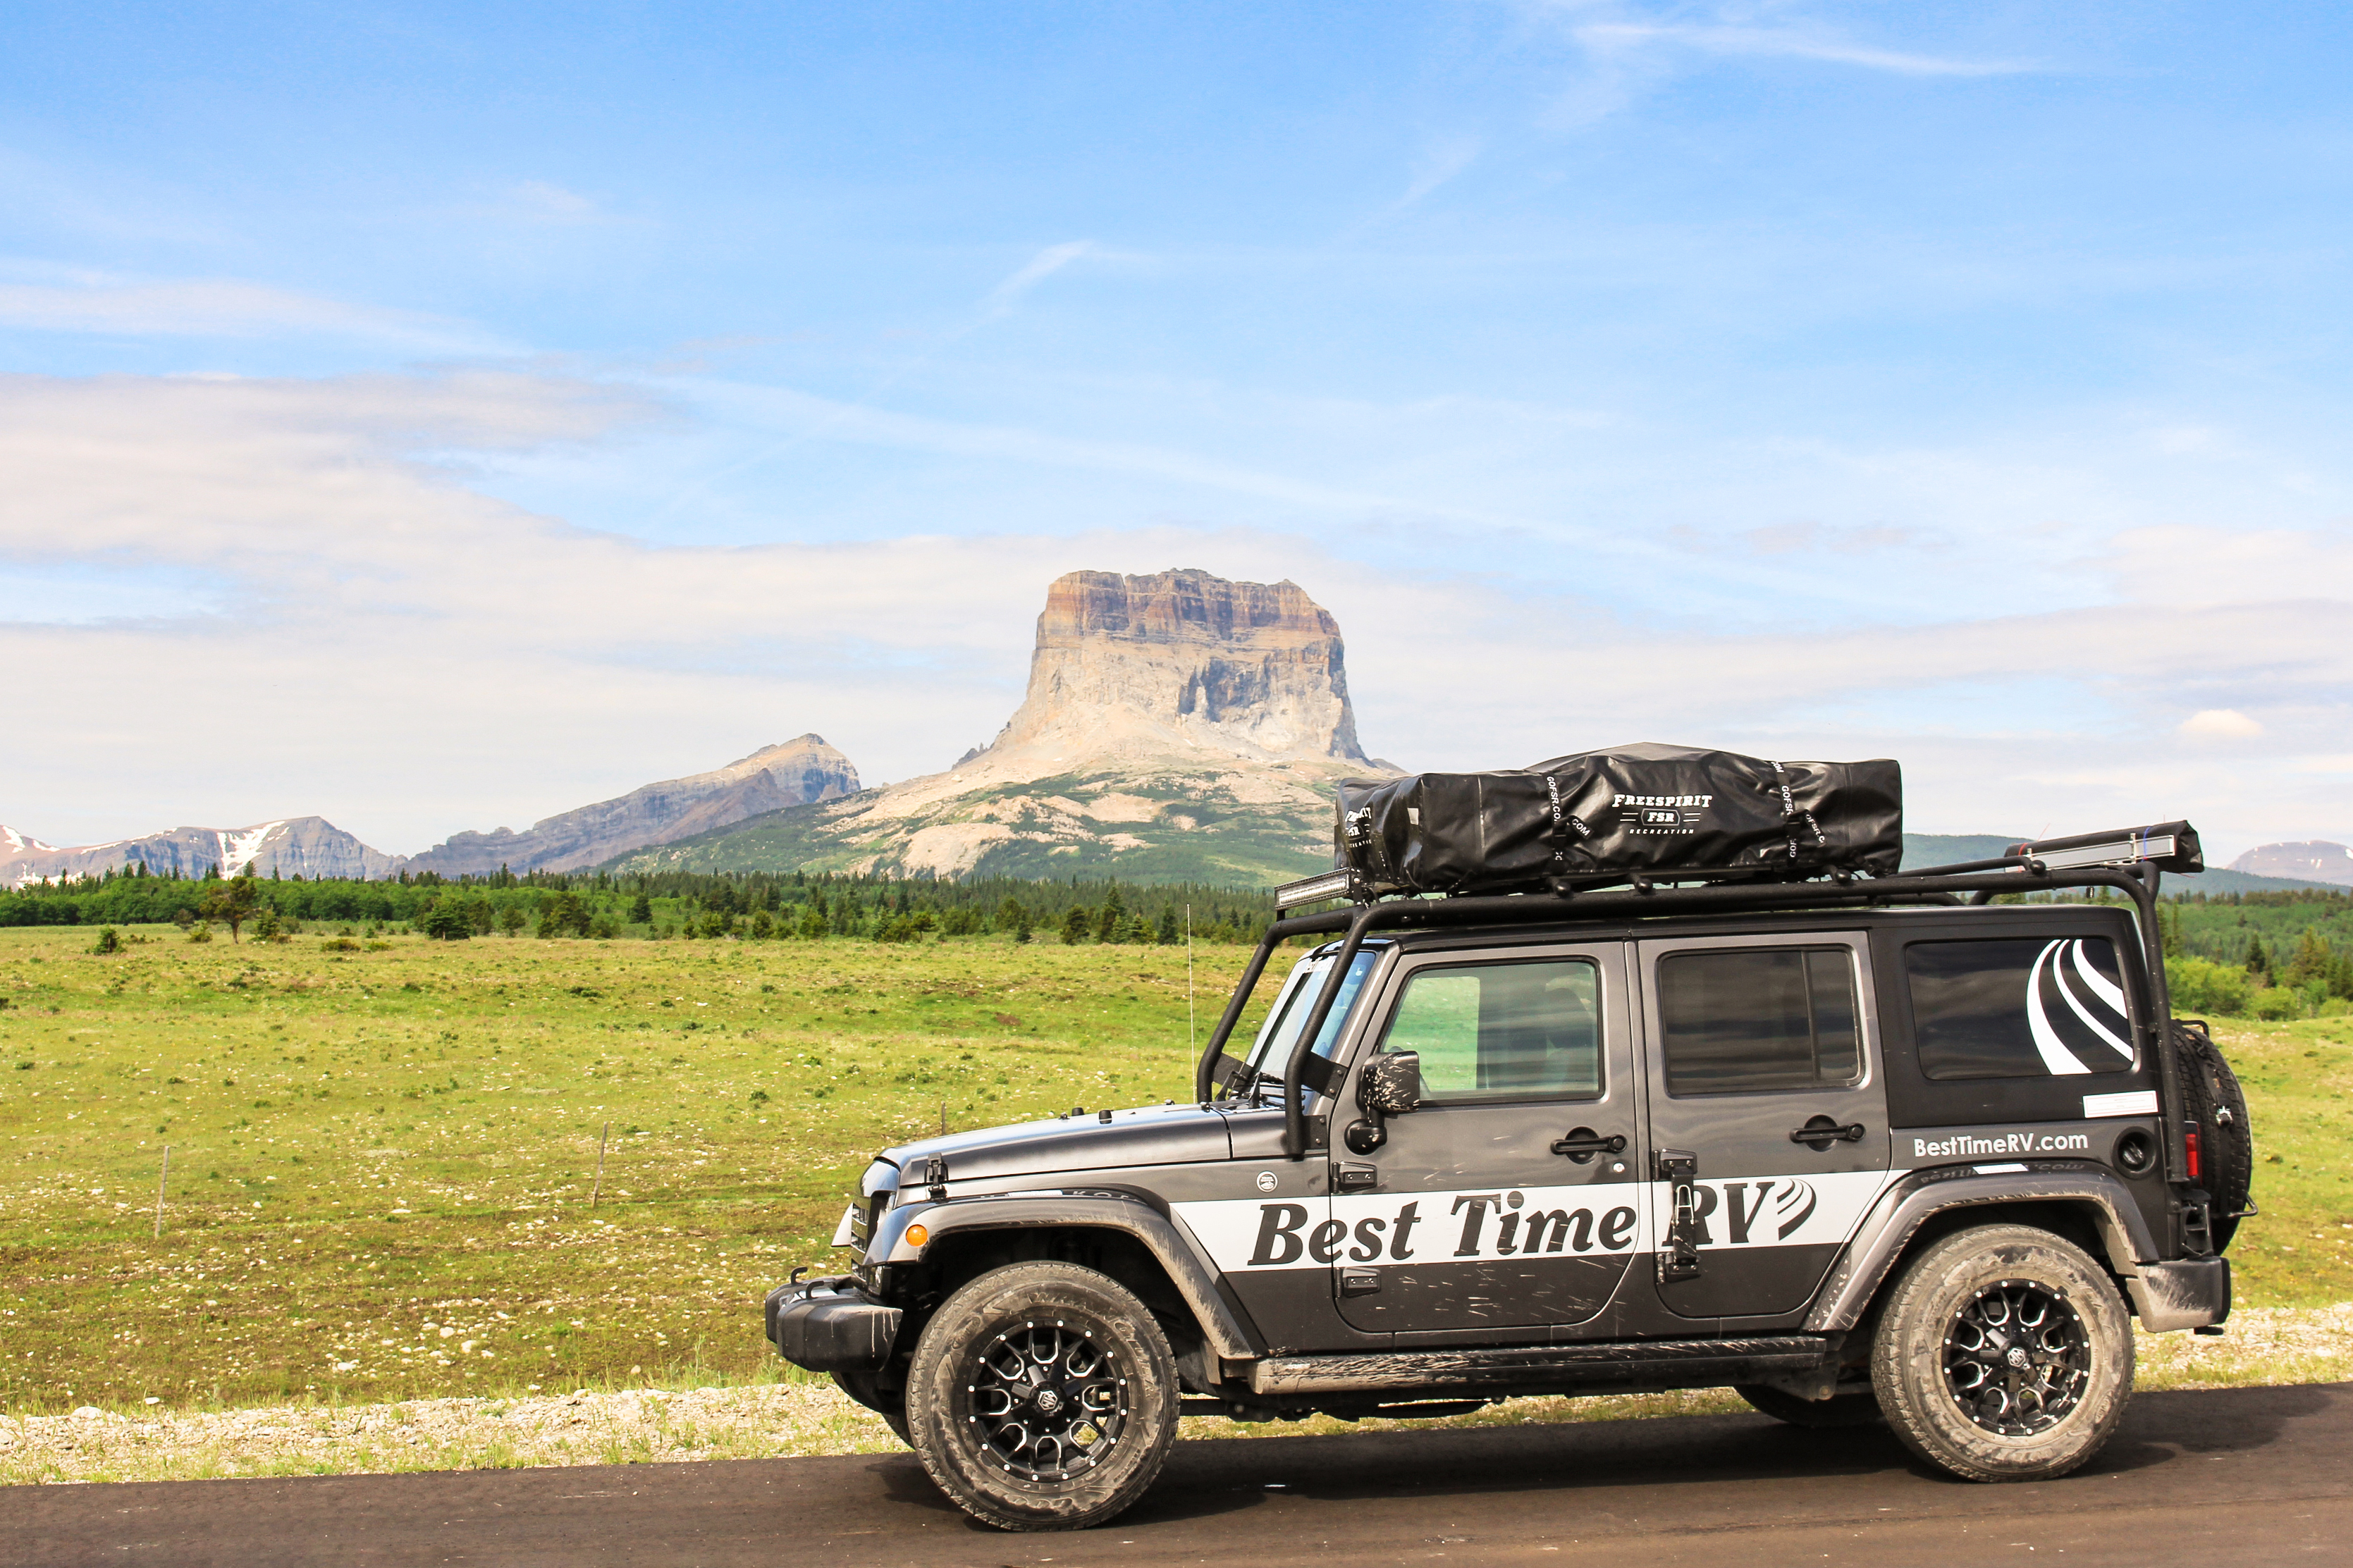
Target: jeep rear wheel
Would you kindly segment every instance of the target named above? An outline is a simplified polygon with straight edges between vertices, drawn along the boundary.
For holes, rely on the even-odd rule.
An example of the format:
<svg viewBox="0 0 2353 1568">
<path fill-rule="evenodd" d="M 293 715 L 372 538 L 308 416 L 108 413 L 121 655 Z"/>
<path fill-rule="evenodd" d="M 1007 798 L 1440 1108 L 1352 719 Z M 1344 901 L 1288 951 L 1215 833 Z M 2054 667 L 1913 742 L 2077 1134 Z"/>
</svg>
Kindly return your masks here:
<svg viewBox="0 0 2353 1568">
<path fill-rule="evenodd" d="M 1108 1521 L 1132 1505 L 1155 1480 L 1176 1436 L 1179 1394 L 1173 1356 L 1163 1331 L 1139 1300 L 1104 1274 L 1071 1264 L 1024 1262 L 984 1274 L 952 1295 L 927 1323 L 912 1358 L 906 1402 L 909 1439 L 934 1483 L 975 1518 L 1007 1531 L 1078 1530 Z"/>
<path fill-rule="evenodd" d="M 1889 1294 L 1873 1348 L 1873 1380 L 1882 1411 L 1900 1439 L 1917 1456 L 1963 1479 L 1985 1481 L 2044 1479 L 2066 1474 L 2088 1461 L 2111 1436 L 2131 1392 L 2135 1350 L 2125 1305 L 2106 1273 L 2084 1251 L 2048 1231 L 2025 1226 L 1994 1225 L 1966 1230 L 1937 1243 L 1911 1263 Z"/>
</svg>

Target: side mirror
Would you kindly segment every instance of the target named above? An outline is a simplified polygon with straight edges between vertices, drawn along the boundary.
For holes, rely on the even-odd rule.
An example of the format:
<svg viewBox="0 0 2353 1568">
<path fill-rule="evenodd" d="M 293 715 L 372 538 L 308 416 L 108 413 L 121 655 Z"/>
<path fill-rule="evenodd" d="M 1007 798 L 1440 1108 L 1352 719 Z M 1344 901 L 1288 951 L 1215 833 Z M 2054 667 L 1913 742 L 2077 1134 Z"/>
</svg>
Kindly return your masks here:
<svg viewBox="0 0 2353 1568">
<path fill-rule="evenodd" d="M 1418 1053 L 1408 1050 L 1375 1054 L 1359 1078 L 1359 1104 L 1366 1111 L 1377 1117 L 1401 1115 L 1417 1110 L 1422 1092 Z"/>
</svg>

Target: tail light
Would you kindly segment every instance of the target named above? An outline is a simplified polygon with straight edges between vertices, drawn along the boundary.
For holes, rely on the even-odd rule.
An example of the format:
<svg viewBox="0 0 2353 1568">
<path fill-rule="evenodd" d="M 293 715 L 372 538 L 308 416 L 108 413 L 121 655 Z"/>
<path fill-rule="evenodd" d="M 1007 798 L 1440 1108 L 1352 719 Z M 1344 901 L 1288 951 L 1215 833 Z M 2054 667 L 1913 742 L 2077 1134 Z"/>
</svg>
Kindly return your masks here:
<svg viewBox="0 0 2353 1568">
<path fill-rule="evenodd" d="M 2191 1184 L 2202 1184 L 2201 1131 L 2198 1123 L 2190 1122 L 2186 1125 L 2184 1134 L 2186 1173 Z"/>
</svg>

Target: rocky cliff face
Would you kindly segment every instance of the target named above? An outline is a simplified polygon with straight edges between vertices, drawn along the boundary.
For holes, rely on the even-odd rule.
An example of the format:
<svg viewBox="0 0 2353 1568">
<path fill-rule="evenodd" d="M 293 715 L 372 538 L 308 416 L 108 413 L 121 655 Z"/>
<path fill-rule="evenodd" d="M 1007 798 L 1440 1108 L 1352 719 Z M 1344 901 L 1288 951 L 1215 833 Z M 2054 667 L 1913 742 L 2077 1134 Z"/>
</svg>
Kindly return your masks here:
<svg viewBox="0 0 2353 1568">
<path fill-rule="evenodd" d="M 993 742 L 941 773 L 759 819 L 728 833 L 680 840 L 625 860 L 624 868 L 873 870 L 908 875 L 1099 875 L 1229 883 L 1280 880 L 1329 868 L 1333 781 L 1394 770 L 1363 756 L 1346 689 L 1343 639 L 1335 619 L 1295 584 L 1234 583 L 1193 569 L 1136 576 L 1074 572 L 1049 585 L 1024 701 Z"/>
<path fill-rule="evenodd" d="M 718 770 L 645 785 L 628 795 L 551 816 L 519 833 L 501 826 L 490 833 L 461 833 L 408 860 L 408 869 L 450 876 L 494 872 L 503 866 L 519 874 L 533 869 L 563 870 L 595 865 L 628 851 L 721 828 L 786 806 L 833 799 L 860 790 L 857 772 L 847 757 L 813 732 L 767 748 Z"/>
<path fill-rule="evenodd" d="M 12 887 L 38 879 L 90 876 L 140 862 L 153 874 L 201 875 L 206 868 L 217 868 L 223 876 L 234 876 L 251 864 L 259 874 L 321 878 L 377 879 L 396 873 L 404 861 L 375 850 L 319 816 L 307 816 L 264 823 L 239 829 L 182 827 L 155 835 L 98 845 L 57 848 L 0 830 L 0 886 Z"/>
<path fill-rule="evenodd" d="M 1088 572 L 1071 573 L 1050 584 L 1037 633 L 1026 700 L 984 755 L 1068 762 L 1110 754 L 1213 752 L 1260 762 L 1330 761 L 1365 766 L 1345 685 L 1344 644 L 1335 620 L 1294 584 L 1233 583 L 1194 569 L 1139 576 Z"/>
<path fill-rule="evenodd" d="M 2265 845 L 2248 851 L 2232 861 L 2230 869 L 2263 876 L 2353 886 L 2353 855 L 2346 846 L 2328 841 L 2304 841 Z"/>
</svg>

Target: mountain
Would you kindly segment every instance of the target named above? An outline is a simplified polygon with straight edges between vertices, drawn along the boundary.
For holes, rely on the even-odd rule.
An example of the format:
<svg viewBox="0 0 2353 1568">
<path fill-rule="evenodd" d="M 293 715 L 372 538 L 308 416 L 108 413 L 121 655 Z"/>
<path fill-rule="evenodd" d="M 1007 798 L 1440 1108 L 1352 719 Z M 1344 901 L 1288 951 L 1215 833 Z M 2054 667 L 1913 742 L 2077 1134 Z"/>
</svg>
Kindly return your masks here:
<svg viewBox="0 0 2353 1568">
<path fill-rule="evenodd" d="M 517 874 L 534 869 L 565 870 L 590 866 L 634 849 L 710 832 L 785 807 L 854 795 L 861 785 L 849 759 L 815 733 L 763 749 L 722 769 L 644 785 L 629 794 L 547 817 L 520 834 L 502 826 L 489 833 L 462 832 L 407 860 L 407 869 L 451 876 L 496 872 L 502 865 Z"/>
<path fill-rule="evenodd" d="M 2243 853 L 2231 864 L 2233 871 L 2344 886 L 2353 884 L 2353 856 L 2345 846 L 2326 840 L 2266 844 Z"/>
<path fill-rule="evenodd" d="M 1142 881 L 1268 882 L 1329 868 L 1333 782 L 1397 771 L 1365 755 L 1357 738 L 1338 623 L 1295 584 L 1231 582 L 1197 569 L 1135 576 L 1082 571 L 1055 580 L 1039 617 L 1026 698 L 995 739 L 944 772 L 819 805 L 794 807 L 617 859 L 615 869 L 836 869 L 906 875 L 1115 876 Z"/>
<path fill-rule="evenodd" d="M 61 849 L 0 827 L 0 886 L 12 887 L 36 879 L 93 875 L 136 862 L 152 872 L 199 876 L 206 867 L 216 867 L 224 876 L 234 875 L 251 863 L 259 874 L 323 878 L 375 879 L 394 875 L 404 862 L 375 850 L 319 816 L 306 816 L 264 823 L 236 830 L 186 826 L 142 837 Z"/>
</svg>

